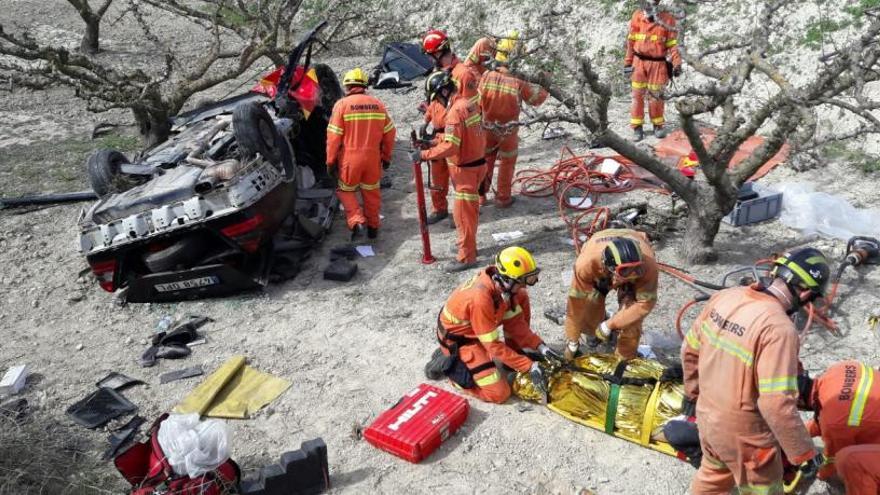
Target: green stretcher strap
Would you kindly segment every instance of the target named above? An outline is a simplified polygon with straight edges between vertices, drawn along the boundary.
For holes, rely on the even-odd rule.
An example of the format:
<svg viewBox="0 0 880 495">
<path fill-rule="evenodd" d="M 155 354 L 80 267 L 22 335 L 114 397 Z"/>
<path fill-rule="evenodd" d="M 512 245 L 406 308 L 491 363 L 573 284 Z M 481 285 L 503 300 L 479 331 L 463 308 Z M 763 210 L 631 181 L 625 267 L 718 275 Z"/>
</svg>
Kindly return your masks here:
<svg viewBox="0 0 880 495">
<path fill-rule="evenodd" d="M 605 432 L 609 434 L 613 434 L 616 421 L 616 416 L 620 392 L 620 385 L 612 384 L 610 390 L 606 411 L 605 424 Z"/>
</svg>

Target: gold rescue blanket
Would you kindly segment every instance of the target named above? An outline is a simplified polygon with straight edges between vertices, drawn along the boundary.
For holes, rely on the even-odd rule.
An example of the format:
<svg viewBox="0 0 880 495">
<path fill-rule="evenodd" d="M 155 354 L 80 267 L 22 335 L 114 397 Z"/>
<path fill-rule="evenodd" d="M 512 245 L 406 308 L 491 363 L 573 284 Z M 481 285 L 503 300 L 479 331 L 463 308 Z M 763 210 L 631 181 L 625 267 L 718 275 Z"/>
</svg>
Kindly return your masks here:
<svg viewBox="0 0 880 495">
<path fill-rule="evenodd" d="M 657 361 L 646 359 L 635 359 L 625 363 L 618 357 L 608 354 L 589 354 L 576 359 L 572 364 L 557 368 L 547 367 L 550 376 L 548 408 L 573 421 L 675 457 L 676 452 L 663 438 L 663 426 L 671 419 L 681 414 L 682 402 L 684 394 L 680 371 L 676 374 Z M 512 385 L 514 393 L 521 398 L 539 403 L 543 396 L 532 384 L 528 372 L 517 374 Z"/>
</svg>

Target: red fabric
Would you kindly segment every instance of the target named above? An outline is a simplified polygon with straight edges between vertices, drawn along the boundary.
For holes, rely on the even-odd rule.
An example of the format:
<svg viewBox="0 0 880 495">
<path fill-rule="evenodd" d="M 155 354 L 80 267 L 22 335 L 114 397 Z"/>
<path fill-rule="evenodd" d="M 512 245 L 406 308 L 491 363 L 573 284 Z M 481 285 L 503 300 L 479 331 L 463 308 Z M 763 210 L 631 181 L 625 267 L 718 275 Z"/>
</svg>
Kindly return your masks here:
<svg viewBox="0 0 880 495">
<path fill-rule="evenodd" d="M 151 426 L 150 437 L 147 441 L 133 445 L 114 459 L 114 464 L 122 475 L 132 486 L 131 495 L 206 495 L 224 495 L 232 492 L 227 488 L 237 486 L 240 476 L 240 470 L 236 463 L 229 459 L 212 471 L 195 478 L 176 475 L 164 454 L 158 441 L 159 425 L 169 416 L 165 413 Z"/>
<path fill-rule="evenodd" d="M 683 130 L 677 129 L 654 145 L 654 149 L 657 155 L 677 162 L 681 156 L 686 155 L 692 152 L 692 148 Z M 751 155 L 764 142 L 764 138 L 760 136 L 752 136 L 744 142 L 736 152 L 731 160 L 729 169 L 733 169 L 740 163 Z M 785 143 L 778 153 L 769 160 L 752 175 L 749 180 L 757 180 L 766 175 L 776 167 L 787 159 L 790 147 Z M 706 146 L 709 146 L 717 134 L 715 130 L 709 127 L 700 127 L 700 133 Z"/>
</svg>

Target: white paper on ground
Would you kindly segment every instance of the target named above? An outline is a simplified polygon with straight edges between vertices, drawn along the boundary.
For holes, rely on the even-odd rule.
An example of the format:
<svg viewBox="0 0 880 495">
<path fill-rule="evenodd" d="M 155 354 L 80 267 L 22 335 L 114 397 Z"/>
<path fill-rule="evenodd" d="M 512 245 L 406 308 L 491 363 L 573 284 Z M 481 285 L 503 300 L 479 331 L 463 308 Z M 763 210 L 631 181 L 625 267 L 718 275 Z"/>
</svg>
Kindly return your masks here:
<svg viewBox="0 0 880 495">
<path fill-rule="evenodd" d="M 643 356 L 648 359 L 656 359 L 657 357 L 650 345 L 642 344 L 638 346 L 637 351 Z"/>
<path fill-rule="evenodd" d="M 524 236 L 524 233 L 521 231 L 514 231 L 510 232 L 493 233 L 492 235 L 493 239 L 497 242 L 508 242 L 519 238 Z"/>
<path fill-rule="evenodd" d="M 356 250 L 361 257 L 371 257 L 376 255 L 371 245 L 360 245 L 356 246 Z"/>
<path fill-rule="evenodd" d="M 592 200 L 588 197 L 570 197 L 568 200 L 569 206 L 580 208 L 587 209 L 592 207 Z"/>
</svg>

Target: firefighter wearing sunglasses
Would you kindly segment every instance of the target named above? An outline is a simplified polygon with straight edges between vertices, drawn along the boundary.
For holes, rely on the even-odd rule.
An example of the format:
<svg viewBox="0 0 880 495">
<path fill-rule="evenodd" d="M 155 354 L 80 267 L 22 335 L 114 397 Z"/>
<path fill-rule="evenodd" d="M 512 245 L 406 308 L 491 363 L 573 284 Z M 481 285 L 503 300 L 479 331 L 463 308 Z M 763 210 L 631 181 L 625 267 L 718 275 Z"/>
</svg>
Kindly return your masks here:
<svg viewBox="0 0 880 495">
<path fill-rule="evenodd" d="M 547 377 L 535 361 L 523 352 L 524 348 L 538 351 L 534 358 L 560 361 L 562 357 L 543 343 L 542 339 L 531 330 L 530 323 L 531 310 L 527 287 L 538 283 L 539 269 L 532 255 L 522 247 L 507 247 L 496 256 L 494 265 L 487 267 L 453 291 L 440 312 L 437 324 L 437 336 L 439 347 L 426 368 L 429 378 L 448 377 L 458 388 L 486 402 L 503 403 L 509 398 L 512 390 L 492 360 L 497 360 L 516 371 L 529 373 L 537 388 L 546 389 Z"/>
<path fill-rule="evenodd" d="M 595 347 L 601 341 L 607 341 L 613 331 L 617 333 L 616 354 L 625 359 L 631 359 L 636 357 L 644 320 L 655 306 L 657 298 L 658 270 L 654 252 L 645 234 L 629 229 L 610 229 L 596 232 L 582 248 L 575 264 L 572 284 L 569 292 L 565 331 L 568 342 L 564 352 L 566 359 L 572 359 L 578 356 L 581 335 L 586 333 L 588 346 Z M 606 319 L 606 295 L 612 290 L 616 290 L 619 308 L 616 314 Z"/>
</svg>

